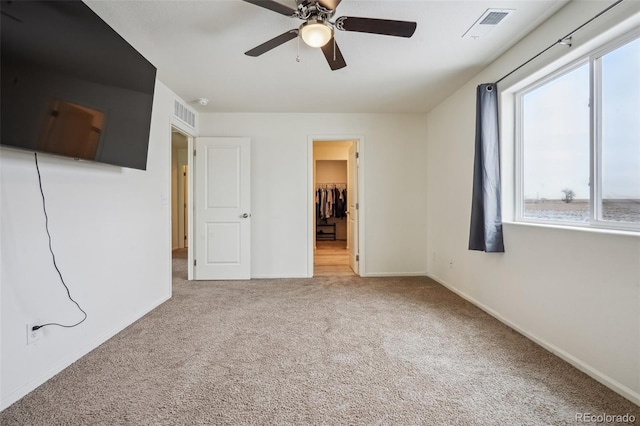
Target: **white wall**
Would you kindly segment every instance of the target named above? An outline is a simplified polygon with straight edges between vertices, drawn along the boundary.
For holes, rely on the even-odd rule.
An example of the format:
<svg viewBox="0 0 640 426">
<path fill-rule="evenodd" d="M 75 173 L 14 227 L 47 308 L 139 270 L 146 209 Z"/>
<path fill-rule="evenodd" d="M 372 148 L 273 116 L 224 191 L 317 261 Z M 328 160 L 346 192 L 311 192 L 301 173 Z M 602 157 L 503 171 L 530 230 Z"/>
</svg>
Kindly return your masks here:
<svg viewBox="0 0 640 426">
<path fill-rule="evenodd" d="M 475 122 L 475 88 L 477 84 L 494 81 L 596 14 L 612 2 L 572 2 L 471 81 L 428 114 L 428 261 L 428 274 L 633 401 L 640 404 L 640 236 L 533 226 L 505 223 L 504 230 L 506 252 L 502 255 L 467 251 L 471 201 Z M 639 2 L 625 2 L 597 22 L 574 36 L 574 50 L 639 10 Z M 502 142 L 505 219 L 513 218 L 513 139 L 510 132 L 504 132 Z M 558 46 L 525 71 L 519 73 L 519 79 L 570 51 L 565 47 Z M 514 75 L 502 88 L 516 80 Z M 640 22 L 635 14 L 635 26 Z"/>
<path fill-rule="evenodd" d="M 308 249 L 313 242 L 309 240 L 309 218 L 314 214 L 309 205 L 310 148 L 308 137 L 333 135 L 340 136 L 363 135 L 364 199 L 365 234 L 364 239 L 364 267 L 367 275 L 426 274 L 426 126 L 424 114 L 324 114 L 214 113 L 200 115 L 200 135 L 205 136 L 246 136 L 251 138 L 252 168 L 252 277 L 308 277 Z"/>
<path fill-rule="evenodd" d="M 143 171 L 75 161 L 44 155 L 38 156 L 57 263 L 73 296 L 88 314 L 87 320 L 76 328 L 45 327 L 41 341 L 26 345 L 26 323 L 32 321 L 72 323 L 83 318 L 68 299 L 53 267 L 44 226 L 44 219 L 33 154 L 5 149 L 0 149 L 1 243 L 1 409 L 5 408 L 99 345 L 171 296 L 170 150 L 170 121 L 173 105 L 173 94 L 158 81 L 154 101 L 147 170 Z"/>
</svg>

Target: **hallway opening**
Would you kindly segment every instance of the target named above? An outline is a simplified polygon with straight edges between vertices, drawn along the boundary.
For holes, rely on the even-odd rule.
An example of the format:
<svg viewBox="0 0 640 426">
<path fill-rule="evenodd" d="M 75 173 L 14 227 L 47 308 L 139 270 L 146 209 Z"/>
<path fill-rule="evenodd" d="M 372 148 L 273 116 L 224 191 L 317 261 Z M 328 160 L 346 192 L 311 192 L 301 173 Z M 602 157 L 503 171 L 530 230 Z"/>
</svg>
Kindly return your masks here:
<svg viewBox="0 0 640 426">
<path fill-rule="evenodd" d="M 171 136 L 171 221 L 172 251 L 177 250 L 188 252 L 189 243 L 188 238 L 188 208 L 189 204 L 188 193 L 188 163 L 188 136 L 172 127 Z"/>
</svg>

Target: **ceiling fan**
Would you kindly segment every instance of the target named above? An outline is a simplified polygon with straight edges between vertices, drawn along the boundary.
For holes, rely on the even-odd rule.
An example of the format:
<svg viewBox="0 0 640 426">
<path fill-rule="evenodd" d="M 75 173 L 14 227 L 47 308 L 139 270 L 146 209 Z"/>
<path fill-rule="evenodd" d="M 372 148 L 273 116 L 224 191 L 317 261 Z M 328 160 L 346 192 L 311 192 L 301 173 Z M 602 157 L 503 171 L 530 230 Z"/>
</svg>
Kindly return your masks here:
<svg viewBox="0 0 640 426">
<path fill-rule="evenodd" d="M 342 0 L 296 0 L 298 8 L 294 9 L 273 0 L 242 0 L 289 17 L 305 20 L 299 28 L 290 30 L 246 52 L 248 56 L 257 57 L 287 42 L 300 36 L 307 45 L 321 49 L 330 67 L 334 71 L 345 67 L 346 63 L 334 38 L 334 29 L 345 31 L 359 32 L 410 38 L 416 30 L 416 22 L 342 16 L 331 22 L 336 10 Z"/>
</svg>

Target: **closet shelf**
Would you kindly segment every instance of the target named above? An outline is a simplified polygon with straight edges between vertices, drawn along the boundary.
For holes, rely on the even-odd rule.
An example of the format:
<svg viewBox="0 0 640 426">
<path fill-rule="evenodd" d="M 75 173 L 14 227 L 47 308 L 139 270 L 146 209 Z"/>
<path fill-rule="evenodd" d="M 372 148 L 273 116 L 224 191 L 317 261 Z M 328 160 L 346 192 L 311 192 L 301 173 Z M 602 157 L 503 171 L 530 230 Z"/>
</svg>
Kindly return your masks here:
<svg viewBox="0 0 640 426">
<path fill-rule="evenodd" d="M 316 240 L 327 240 L 336 241 L 336 223 L 328 223 L 324 224 L 319 222 L 316 226 Z M 327 232 L 322 228 L 332 228 L 328 230 L 331 232 Z"/>
</svg>

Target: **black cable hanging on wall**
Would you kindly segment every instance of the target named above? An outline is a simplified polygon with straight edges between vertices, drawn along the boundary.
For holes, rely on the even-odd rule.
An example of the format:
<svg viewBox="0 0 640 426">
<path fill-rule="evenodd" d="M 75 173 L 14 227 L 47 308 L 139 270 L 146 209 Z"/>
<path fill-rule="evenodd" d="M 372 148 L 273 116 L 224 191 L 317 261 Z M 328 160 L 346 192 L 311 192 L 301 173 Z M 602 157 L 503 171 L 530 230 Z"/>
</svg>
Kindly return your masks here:
<svg viewBox="0 0 640 426">
<path fill-rule="evenodd" d="M 625 0 L 618 0 L 602 11 L 581 25 L 540 52 L 528 60 L 505 75 L 499 79 L 494 83 L 496 85 L 542 55 L 555 46 L 559 44 L 566 45 L 570 47 L 572 46 L 571 40 L 573 35 L 584 27 L 592 22 L 618 5 Z"/>
<path fill-rule="evenodd" d="M 55 255 L 52 246 L 52 238 L 49 229 L 49 221 L 46 206 L 46 202 L 42 184 L 42 181 L 38 163 L 37 153 L 34 153 L 35 159 L 35 164 L 37 173 L 40 192 L 42 199 L 43 210 L 45 218 L 45 228 L 48 238 L 48 246 L 51 254 L 54 267 L 57 272 L 61 282 L 65 289 L 68 297 L 77 307 L 83 313 L 83 318 L 75 324 L 67 325 L 54 322 L 44 323 L 46 324 L 34 325 L 32 328 L 34 331 L 47 326 L 57 326 L 67 328 L 76 327 L 87 319 L 87 313 L 82 308 L 77 301 L 72 298 L 70 291 L 57 264 Z"/>
</svg>

